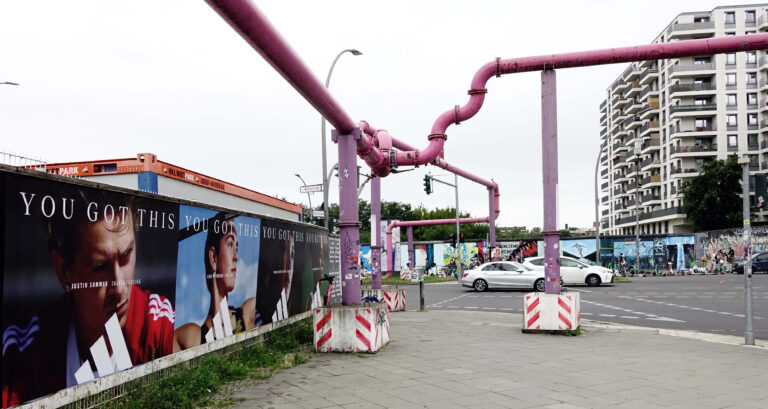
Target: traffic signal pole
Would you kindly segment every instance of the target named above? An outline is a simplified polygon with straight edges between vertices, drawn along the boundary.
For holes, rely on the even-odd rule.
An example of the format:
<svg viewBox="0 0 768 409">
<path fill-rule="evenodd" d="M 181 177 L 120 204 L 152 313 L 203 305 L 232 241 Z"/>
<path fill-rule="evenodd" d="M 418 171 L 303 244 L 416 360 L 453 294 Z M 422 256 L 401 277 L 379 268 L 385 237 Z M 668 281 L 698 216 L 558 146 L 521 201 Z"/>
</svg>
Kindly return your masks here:
<svg viewBox="0 0 768 409">
<path fill-rule="evenodd" d="M 438 179 L 430 175 L 425 175 L 425 181 L 427 177 L 428 178 L 438 182 L 455 188 L 455 205 L 456 211 L 455 215 L 456 221 L 456 238 L 455 243 L 456 257 L 458 277 L 461 277 L 463 270 L 463 264 L 461 260 L 461 256 L 460 233 L 460 215 L 459 206 L 458 183 L 458 174 L 454 173 L 455 180 L 454 184 L 451 184 Z M 495 233 L 494 236 L 495 239 Z"/>
</svg>

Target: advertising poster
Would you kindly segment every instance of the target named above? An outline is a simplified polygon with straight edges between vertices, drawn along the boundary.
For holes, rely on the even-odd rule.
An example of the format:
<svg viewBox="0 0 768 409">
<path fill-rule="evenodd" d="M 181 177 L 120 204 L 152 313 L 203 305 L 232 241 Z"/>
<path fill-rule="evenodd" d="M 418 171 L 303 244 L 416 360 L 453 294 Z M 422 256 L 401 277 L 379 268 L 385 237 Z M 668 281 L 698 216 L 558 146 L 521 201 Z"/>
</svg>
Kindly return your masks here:
<svg viewBox="0 0 768 409">
<path fill-rule="evenodd" d="M 340 240 L 338 236 L 332 236 L 328 238 L 327 255 L 324 254 L 324 265 L 328 269 L 324 269 L 324 273 L 333 277 L 333 284 L 331 288 L 331 293 L 329 297 L 329 305 L 338 304 L 342 302 L 342 298 L 340 280 L 341 275 L 340 252 Z M 324 287 L 326 288 L 320 288 L 323 298 L 327 296 L 328 283 L 324 281 L 320 287 Z"/>
<path fill-rule="evenodd" d="M 2 367 L 3 407 L 14 405 L 129 368 L 172 353 L 173 343 L 176 262 L 179 221 L 178 204 L 35 177 L 5 174 L 3 178 L 3 262 L 2 319 L 3 341 Z"/>
<path fill-rule="evenodd" d="M 561 255 L 571 257 L 586 262 L 594 262 L 596 254 L 595 248 L 597 243 L 593 237 L 588 239 L 567 239 L 561 241 Z"/>
<path fill-rule="evenodd" d="M 415 267 L 425 267 L 427 263 L 427 250 L 428 244 L 415 244 L 414 247 Z"/>
<path fill-rule="evenodd" d="M 176 338 L 182 350 L 260 326 L 261 318 L 256 311 L 256 299 L 260 244 L 261 221 L 257 218 L 185 205 L 181 205 L 178 232 L 178 259 L 176 281 Z"/>
<path fill-rule="evenodd" d="M 372 257 L 371 246 L 367 245 L 361 245 L 360 255 L 360 259 L 362 264 L 362 269 L 361 273 L 363 276 L 367 276 L 371 274 L 372 270 L 371 257 Z"/>
<path fill-rule="evenodd" d="M 290 316 L 309 310 L 312 304 L 313 293 L 324 273 L 325 248 L 327 247 L 327 235 L 321 230 L 274 220 L 261 219 L 260 251 L 258 260 L 257 311 L 263 324 L 280 321 Z M 334 281 L 334 285 L 340 284 Z"/>
</svg>

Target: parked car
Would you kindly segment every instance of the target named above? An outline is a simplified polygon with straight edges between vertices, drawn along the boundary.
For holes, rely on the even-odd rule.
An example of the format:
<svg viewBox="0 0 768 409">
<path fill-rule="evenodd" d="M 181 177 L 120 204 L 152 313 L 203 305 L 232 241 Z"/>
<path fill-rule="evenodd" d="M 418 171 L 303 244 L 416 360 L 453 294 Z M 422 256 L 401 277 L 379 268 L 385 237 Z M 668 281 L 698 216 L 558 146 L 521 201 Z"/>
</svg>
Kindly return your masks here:
<svg viewBox="0 0 768 409">
<path fill-rule="evenodd" d="M 483 264 L 473 269 L 464 271 L 459 282 L 464 287 L 474 288 L 474 290 L 480 292 L 489 289 L 515 288 L 526 289 L 532 289 L 535 291 L 544 291 L 545 287 L 544 270 L 535 270 L 516 262 L 506 261 L 497 261 Z"/>
<path fill-rule="evenodd" d="M 759 271 L 768 272 L 768 251 L 764 251 L 762 252 L 753 254 L 751 260 L 753 274 L 754 273 Z M 732 268 L 733 273 L 742 274 L 744 273 L 745 260 L 740 260 L 733 263 Z"/>
<path fill-rule="evenodd" d="M 613 283 L 614 275 L 611 270 L 601 266 L 593 266 L 567 256 L 560 256 L 560 272 L 563 283 L 567 285 L 585 284 L 592 287 L 597 286 L 603 283 Z M 524 260 L 523 266 L 533 269 L 544 271 L 544 257 L 531 257 Z"/>
</svg>

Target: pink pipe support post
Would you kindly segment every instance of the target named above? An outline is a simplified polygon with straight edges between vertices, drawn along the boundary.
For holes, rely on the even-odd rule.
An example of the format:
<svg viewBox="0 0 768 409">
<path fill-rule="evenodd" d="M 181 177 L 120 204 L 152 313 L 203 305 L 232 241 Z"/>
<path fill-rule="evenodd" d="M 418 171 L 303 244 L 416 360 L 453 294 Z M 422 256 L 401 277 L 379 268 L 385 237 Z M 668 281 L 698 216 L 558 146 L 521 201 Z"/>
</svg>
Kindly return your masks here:
<svg viewBox="0 0 768 409">
<path fill-rule="evenodd" d="M 414 242 L 413 239 L 413 227 L 408 225 L 407 230 L 408 252 L 408 268 L 411 269 L 415 268 Z"/>
<path fill-rule="evenodd" d="M 371 231 L 372 238 L 371 253 L 372 279 L 372 289 L 382 289 L 381 274 L 381 253 L 382 248 L 381 237 L 381 178 L 375 175 L 371 180 L 371 224 L 372 222 Z"/>
<path fill-rule="evenodd" d="M 332 139 L 338 146 L 339 161 L 338 162 L 340 205 L 339 223 L 340 233 L 341 267 L 342 305 L 360 305 L 362 294 L 360 284 L 361 277 L 359 269 L 359 229 L 360 225 L 358 213 L 356 140 L 360 135 L 360 130 L 356 127 L 350 134 L 344 135 L 335 130 L 332 133 Z"/>
<path fill-rule="evenodd" d="M 542 95 L 541 99 L 542 133 L 543 190 L 544 220 L 542 235 L 544 239 L 545 267 L 545 293 L 550 294 L 560 294 L 560 251 L 559 246 L 560 234 L 557 228 L 558 204 L 558 162 L 557 139 L 557 110 L 556 87 L 556 75 L 554 70 L 548 69 L 541 72 L 541 79 Z"/>
</svg>

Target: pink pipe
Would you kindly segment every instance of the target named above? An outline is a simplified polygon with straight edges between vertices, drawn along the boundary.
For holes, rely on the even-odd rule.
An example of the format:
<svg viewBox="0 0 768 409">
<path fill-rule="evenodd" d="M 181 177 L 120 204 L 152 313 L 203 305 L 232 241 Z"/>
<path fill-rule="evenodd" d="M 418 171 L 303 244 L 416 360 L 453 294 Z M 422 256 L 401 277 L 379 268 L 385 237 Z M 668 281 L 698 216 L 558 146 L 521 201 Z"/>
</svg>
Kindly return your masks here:
<svg viewBox="0 0 768 409">
<path fill-rule="evenodd" d="M 445 132 L 451 124 L 457 124 L 474 116 L 482 106 L 486 90 L 485 86 L 488 79 L 505 74 L 553 69 L 578 67 L 626 62 L 675 58 L 688 56 L 707 55 L 730 52 L 757 50 L 768 48 L 768 33 L 691 40 L 666 43 L 549 55 L 502 60 L 498 59 L 483 65 L 473 78 L 469 92 L 470 99 L 463 107 L 456 106 L 440 115 L 434 124 L 428 138 L 431 143 L 422 151 L 415 149 L 396 153 L 395 165 L 422 165 L 433 161 L 442 150 L 446 137 Z"/>
<path fill-rule="evenodd" d="M 206 0 L 209 5 L 236 31 L 320 113 L 343 135 L 349 135 L 356 126 L 354 122 L 332 96 L 328 90 L 314 75 L 258 8 L 246 0 Z M 375 147 L 371 138 L 363 134 L 357 141 L 357 151 L 370 167 L 389 166 L 389 156 L 384 156 Z"/>
</svg>

